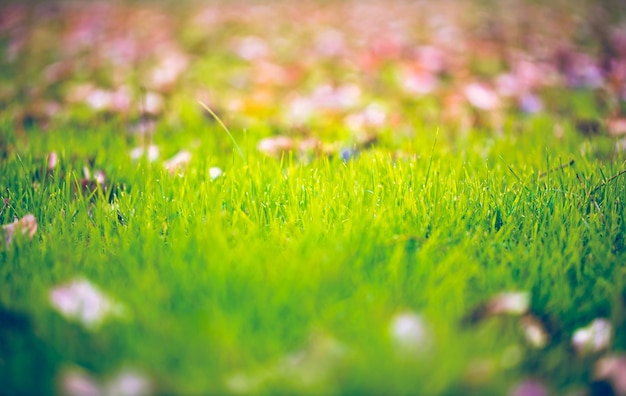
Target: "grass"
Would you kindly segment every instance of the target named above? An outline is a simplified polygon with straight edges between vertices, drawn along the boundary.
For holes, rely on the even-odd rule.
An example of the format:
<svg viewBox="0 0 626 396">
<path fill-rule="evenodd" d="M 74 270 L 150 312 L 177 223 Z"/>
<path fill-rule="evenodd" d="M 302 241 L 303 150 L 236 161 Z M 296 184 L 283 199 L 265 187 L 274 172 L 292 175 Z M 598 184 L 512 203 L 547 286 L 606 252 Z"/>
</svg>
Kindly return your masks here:
<svg viewBox="0 0 626 396">
<path fill-rule="evenodd" d="M 553 394 L 601 394 L 604 385 L 593 372 L 607 355 L 626 359 L 626 221 L 626 167 L 623 132 L 612 126 L 626 115 L 622 73 L 607 68 L 624 60 L 615 19 L 621 18 L 606 0 L 596 7 L 581 1 L 562 7 L 534 2 L 507 3 L 501 9 L 482 2 L 364 2 L 226 2 L 74 4 L 14 4 L 0 9 L 0 223 L 0 316 L 0 394 L 89 394 L 90 386 L 103 394 L 323 394 L 516 395 L 515 386 L 534 380 Z M 122 308 L 92 327 L 63 315 L 51 300 L 52 291 L 77 279 L 87 280 Z M 578 353 L 572 345 L 573 334 L 600 317 L 612 325 L 612 341 L 593 353 Z M 259 141 L 273 136 L 287 137 L 287 146 L 319 139 L 305 156 L 296 148 L 277 156 L 263 154 Z M 520 313 L 494 314 L 499 295 L 526 292 L 531 304 Z M 39 226 L 32 239 L 19 233 L 7 244 L 8 223 L 32 213 Z M 148 392 L 114 390 L 116 377 L 135 371 L 150 384 Z M 154 143 L 160 150 L 159 160 L 131 160 L 131 149 Z M 186 149 L 192 158 L 183 172 L 169 172 L 163 162 Z M 544 346 L 533 345 L 526 333 L 528 319 L 540 324 L 548 338 Z M 58 166 L 48 170 L 50 153 L 58 153 Z M 84 175 L 106 174 L 102 186 Z M 409 338 L 397 335 L 400 321 Z M 106 304 L 87 305 L 91 314 Z M 214 166 L 224 173 L 213 179 Z"/>
<path fill-rule="evenodd" d="M 456 394 L 460 393 L 501 394 L 522 377 L 541 378 L 557 393 L 583 386 L 592 378 L 590 361 L 576 357 L 570 345 L 572 332 L 597 317 L 609 317 L 616 330 L 613 349 L 624 349 L 625 215 L 626 182 L 618 175 L 625 164 L 602 155 L 612 143 L 607 139 L 582 137 L 567 125 L 564 139 L 545 132 L 553 120 L 546 116 L 521 121 L 523 133 L 507 133 L 500 137 L 475 131 L 459 142 L 450 131 L 416 127 L 416 136 L 386 147 L 374 147 L 350 161 L 323 157 L 306 164 L 287 154 L 279 160 L 257 153 L 255 143 L 264 131 L 232 131 L 244 154 L 241 158 L 234 149 L 220 149 L 228 139 L 221 127 L 198 119 L 193 133 L 184 133 L 167 146 L 158 133 L 155 141 L 171 153 L 194 144 L 193 158 L 183 177 L 171 175 L 158 163 L 130 162 L 130 145 L 106 123 L 45 134 L 33 129 L 18 137 L 17 132 L 4 132 L 16 149 L 0 166 L 0 192 L 9 202 L 0 215 L 3 225 L 32 212 L 40 226 L 33 241 L 23 237 L 0 251 L 0 302 L 5 310 L 22 313 L 30 318 L 27 330 L 0 329 L 0 359 L 3 393 L 49 393 L 58 387 L 58 373 L 69 364 L 85 368 L 99 378 L 108 378 L 121 367 L 139 367 L 153 380 L 155 392 L 227 394 L 246 387 L 254 393 Z M 78 276 L 85 277 L 125 307 L 126 314 L 91 331 L 62 317 L 48 302 L 49 289 Z M 516 317 L 497 317 L 466 326 L 463 319 L 478 305 L 502 291 L 529 291 L 532 311 L 547 324 L 551 338 L 546 348 L 538 351 L 526 343 Z M 408 311 L 419 313 L 428 324 L 432 348 L 410 359 L 395 350 L 388 330 L 395 314 Z M 119 190 L 111 197 L 99 190 L 90 196 L 77 194 L 75 187 L 89 156 Z M 51 150 L 59 152 L 62 164 L 53 174 L 37 179 Z M 213 182 L 208 176 L 209 168 L 218 165 L 225 173 Z M 411 154 L 394 158 L 395 149 Z"/>
</svg>

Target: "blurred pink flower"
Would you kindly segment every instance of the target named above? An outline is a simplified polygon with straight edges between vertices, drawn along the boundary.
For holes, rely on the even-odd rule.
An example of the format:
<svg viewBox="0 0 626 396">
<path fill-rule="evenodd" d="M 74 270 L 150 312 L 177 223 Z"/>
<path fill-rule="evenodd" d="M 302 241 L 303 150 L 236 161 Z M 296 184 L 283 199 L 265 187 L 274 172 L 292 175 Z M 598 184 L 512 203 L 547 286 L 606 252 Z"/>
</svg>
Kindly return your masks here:
<svg viewBox="0 0 626 396">
<path fill-rule="evenodd" d="M 16 234 L 28 235 L 29 238 L 32 239 L 37 230 L 38 226 L 36 218 L 32 214 L 28 214 L 24 216 L 24 217 L 9 224 L 2 226 L 3 233 L 4 235 L 5 245 L 8 246 L 11 244 Z"/>
<path fill-rule="evenodd" d="M 102 396 L 101 390 L 97 382 L 87 373 L 83 370 L 76 368 L 62 370 L 60 381 L 61 393 L 68 396 Z"/>
<path fill-rule="evenodd" d="M 80 368 L 65 368 L 60 375 L 60 393 L 69 396 L 139 396 L 148 395 L 153 392 L 152 386 L 149 380 L 143 375 L 137 371 L 132 369 L 123 370 L 107 381 L 98 381 L 94 377 L 84 370 Z"/>
<path fill-rule="evenodd" d="M 517 384 L 516 384 L 509 394 L 511 396 L 548 396 L 549 394 L 547 387 L 542 383 L 538 381 L 534 380 L 524 380 Z"/>
<path fill-rule="evenodd" d="M 392 342 L 400 353 L 405 354 L 412 355 L 419 352 L 423 352 L 431 346 L 432 342 L 432 338 L 429 333 L 425 320 L 420 316 L 411 312 L 404 312 L 393 317 L 389 329 Z"/>
<path fill-rule="evenodd" d="M 155 68 L 150 71 L 147 83 L 152 88 L 161 91 L 170 89 L 184 72 L 188 68 L 189 62 L 186 56 L 178 51 L 171 51 L 168 53 L 160 56 L 159 62 Z"/>
<path fill-rule="evenodd" d="M 241 39 L 236 43 L 235 53 L 243 59 L 251 61 L 267 58 L 269 54 L 269 48 L 267 43 L 262 39 L 258 37 L 253 36 L 249 36 Z"/>
<path fill-rule="evenodd" d="M 387 115 L 382 105 L 373 103 L 369 105 L 361 112 L 349 114 L 345 119 L 345 123 L 351 130 L 359 130 L 370 127 L 378 128 L 383 127 L 387 119 Z"/>
<path fill-rule="evenodd" d="M 267 155 L 274 156 L 279 156 L 283 153 L 291 150 L 294 148 L 294 144 L 293 140 L 289 137 L 285 136 L 275 136 L 271 137 L 268 137 L 260 140 L 257 146 L 258 150 L 263 153 Z"/>
<path fill-rule="evenodd" d="M 530 303 L 530 295 L 526 292 L 504 292 L 499 294 L 498 294 L 488 301 L 486 309 L 488 315 L 501 315 L 505 314 L 512 315 L 522 315 L 528 311 Z"/>
<path fill-rule="evenodd" d="M 432 73 L 428 71 L 419 71 L 405 70 L 400 73 L 400 83 L 404 90 L 410 93 L 418 95 L 426 95 L 431 93 L 437 89 L 439 82 L 436 76 Z"/>
<path fill-rule="evenodd" d="M 500 100 L 497 94 L 492 89 L 485 85 L 480 83 L 470 83 L 464 87 L 463 91 L 468 102 L 474 107 L 478 109 L 488 111 L 493 110 L 500 106 Z"/>
<path fill-rule="evenodd" d="M 146 147 L 142 146 L 138 146 L 131 150 L 130 155 L 132 160 L 138 160 L 144 156 L 145 156 L 149 162 L 153 162 L 158 159 L 159 155 L 159 150 L 158 146 L 152 144 Z"/>
<path fill-rule="evenodd" d="M 191 161 L 192 156 L 190 152 L 186 150 L 182 150 L 168 160 L 164 162 L 164 166 L 167 171 L 172 175 L 179 174 L 183 171 Z"/>
<path fill-rule="evenodd" d="M 120 304 L 110 299 L 91 283 L 87 280 L 79 278 L 66 284 L 60 285 L 51 289 L 49 295 L 50 301 L 52 306 L 68 319 L 78 322 L 90 330 L 97 329 L 108 317 L 123 317 L 124 307 Z"/>
<path fill-rule="evenodd" d="M 586 327 L 578 329 L 572 334 L 572 344 L 574 348 L 579 355 L 585 355 L 598 352 L 606 349 L 611 345 L 613 333 L 613 328 L 611 324 L 608 320 L 601 318 L 595 319 Z"/>
<path fill-rule="evenodd" d="M 147 378 L 137 371 L 133 370 L 125 370 L 119 373 L 105 384 L 105 395 L 110 396 L 140 396 L 152 394 L 152 387 Z"/>
<path fill-rule="evenodd" d="M 593 374 L 594 380 L 605 380 L 611 383 L 616 395 L 626 395 L 626 356 L 622 354 L 612 354 L 599 359 L 594 366 Z"/>
</svg>

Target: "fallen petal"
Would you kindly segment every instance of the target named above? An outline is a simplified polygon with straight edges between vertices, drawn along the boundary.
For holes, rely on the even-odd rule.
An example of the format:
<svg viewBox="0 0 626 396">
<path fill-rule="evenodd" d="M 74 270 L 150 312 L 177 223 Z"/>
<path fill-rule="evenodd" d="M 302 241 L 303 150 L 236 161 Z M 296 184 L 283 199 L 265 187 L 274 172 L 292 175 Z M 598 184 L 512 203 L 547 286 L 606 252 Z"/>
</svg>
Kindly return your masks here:
<svg viewBox="0 0 626 396">
<path fill-rule="evenodd" d="M 497 295 L 488 302 L 487 307 L 487 313 L 491 315 L 500 315 L 504 314 L 513 315 L 522 315 L 528 311 L 530 303 L 530 295 L 526 292 L 505 292 Z"/>
<path fill-rule="evenodd" d="M 466 98 L 471 105 L 478 109 L 487 111 L 492 110 L 499 106 L 500 102 L 499 98 L 495 92 L 485 85 L 478 83 L 472 83 L 467 85 L 464 89 L 464 93 Z"/>
<path fill-rule="evenodd" d="M 424 351 L 430 345 L 431 341 L 428 332 L 426 323 L 422 317 L 410 312 L 397 314 L 392 320 L 390 326 L 390 336 L 397 349 L 403 353 L 412 353 Z"/>
<path fill-rule="evenodd" d="M 60 393 L 69 396 L 101 396 L 102 393 L 98 384 L 92 376 L 80 369 L 67 369 L 62 372 L 59 384 L 61 389 Z"/>
<path fill-rule="evenodd" d="M 609 134 L 613 136 L 617 136 L 626 135 L 626 118 L 615 118 L 607 120 L 607 127 Z"/>
<path fill-rule="evenodd" d="M 549 336 L 543 324 L 540 320 L 535 317 L 531 315 L 527 315 L 522 318 L 521 323 L 524 333 L 526 339 L 531 346 L 539 349 L 544 348 L 547 344 L 549 340 Z"/>
<path fill-rule="evenodd" d="M 581 328 L 575 331 L 572 337 L 572 344 L 574 348 L 579 355 L 584 355 L 601 351 L 608 348 L 611 343 L 613 331 L 611 323 L 605 319 L 594 319 L 587 327 Z"/>
<path fill-rule="evenodd" d="M 21 232 L 22 235 L 28 235 L 29 239 L 32 239 L 37 230 L 38 226 L 36 218 L 32 214 L 28 214 L 21 219 L 9 224 L 2 226 L 6 246 L 9 246 L 12 242 L 16 234 L 19 234 Z"/>
<path fill-rule="evenodd" d="M 273 136 L 275 137 L 270 137 L 260 140 L 257 147 L 259 151 L 267 155 L 272 156 L 278 156 L 285 152 L 292 150 L 294 146 L 294 142 L 290 137 L 284 136 Z"/>
<path fill-rule="evenodd" d="M 605 357 L 604 357 L 597 361 L 594 367 L 593 376 L 595 380 L 605 380 L 610 382 L 616 395 L 626 395 L 626 355 L 610 355 Z"/>
<path fill-rule="evenodd" d="M 152 393 L 152 387 L 148 379 L 137 371 L 127 370 L 120 373 L 106 384 L 106 395 L 111 396 L 138 396 L 147 395 Z"/>
<path fill-rule="evenodd" d="M 209 170 L 209 175 L 212 181 L 213 180 L 214 180 L 221 176 L 223 173 L 222 169 L 218 167 L 211 167 Z"/>
<path fill-rule="evenodd" d="M 515 385 L 509 394 L 512 396 L 548 396 L 549 392 L 544 384 L 538 381 L 534 380 L 525 380 Z"/>
<path fill-rule="evenodd" d="M 166 170 L 168 170 L 170 174 L 174 175 L 182 171 L 190 162 L 192 157 L 190 151 L 183 150 L 176 154 L 175 156 L 164 162 L 164 166 Z"/>
<path fill-rule="evenodd" d="M 68 319 L 79 322 L 88 329 L 95 329 L 109 317 L 119 317 L 123 316 L 123 306 L 111 300 L 92 284 L 88 281 L 83 279 L 76 279 L 67 284 L 58 286 L 51 289 L 49 296 L 51 305 L 64 316 Z"/>
</svg>

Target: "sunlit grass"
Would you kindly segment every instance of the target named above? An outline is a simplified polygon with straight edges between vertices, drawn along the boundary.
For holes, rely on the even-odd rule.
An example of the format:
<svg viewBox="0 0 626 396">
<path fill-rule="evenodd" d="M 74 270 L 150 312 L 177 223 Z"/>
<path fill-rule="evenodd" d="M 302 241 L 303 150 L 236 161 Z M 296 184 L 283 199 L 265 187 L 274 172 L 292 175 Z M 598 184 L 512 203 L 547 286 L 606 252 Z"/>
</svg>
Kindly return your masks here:
<svg viewBox="0 0 626 396">
<path fill-rule="evenodd" d="M 233 132 L 243 151 L 243 159 L 233 150 L 218 150 L 225 131 L 198 124 L 197 133 L 182 135 L 179 147 L 167 147 L 154 136 L 165 152 L 191 147 L 193 158 L 183 176 L 172 176 L 158 163 L 130 162 L 130 144 L 94 125 L 88 138 L 78 131 L 60 131 L 18 146 L 1 167 L 0 188 L 8 203 L 0 215 L 3 225 L 32 212 L 40 225 L 33 242 L 22 238 L 2 250 L 0 300 L 5 308 L 30 315 L 32 330 L 16 334 L 0 364 L 14 373 L 7 380 L 16 389 L 48 389 L 54 382 L 32 383 L 29 379 L 38 368 L 53 373 L 67 365 L 81 366 L 104 378 L 124 366 L 140 367 L 156 384 L 156 390 L 180 393 L 269 392 L 443 393 L 471 389 L 500 393 L 521 377 L 538 376 L 558 388 L 585 384 L 590 368 L 581 363 L 560 364 L 575 359 L 569 345 L 572 332 L 597 317 L 609 317 L 617 328 L 623 324 L 625 185 L 620 177 L 604 182 L 623 168 L 619 161 L 599 161 L 591 152 L 602 150 L 603 140 L 587 141 L 570 131 L 560 140 L 544 132 L 548 119 L 525 123 L 524 133 L 497 137 L 473 132 L 460 145 L 447 131 L 419 130 L 413 140 L 398 143 L 398 147 L 375 147 L 348 161 L 323 157 L 304 164 L 291 154 L 275 160 L 255 151 L 256 131 Z M 79 276 L 88 279 L 127 308 L 125 317 L 109 320 L 91 332 L 59 315 L 47 301 L 50 288 Z M 516 318 L 497 318 L 466 326 L 460 323 L 476 306 L 502 291 L 529 291 L 532 311 L 549 324 L 551 338 L 546 349 L 538 352 L 526 343 Z M 393 316 L 412 311 L 426 319 L 432 349 L 409 359 L 398 354 L 388 332 Z M 108 181 L 118 187 L 113 197 L 99 190 L 90 197 L 77 194 L 76 183 L 93 155 L 93 169 L 105 169 Z M 46 152 L 58 151 L 61 165 L 52 174 L 38 179 L 34 176 L 46 166 Z M 209 167 L 221 166 L 224 175 L 211 181 Z M 472 374 L 471 368 L 483 364 L 487 373 Z M 623 347 L 624 339 L 618 331 L 614 347 Z M 303 364 L 288 363 L 300 351 Z M 309 373 L 321 371 L 308 381 L 299 370 Z M 82 147 L 79 155 L 66 147 Z"/>
</svg>

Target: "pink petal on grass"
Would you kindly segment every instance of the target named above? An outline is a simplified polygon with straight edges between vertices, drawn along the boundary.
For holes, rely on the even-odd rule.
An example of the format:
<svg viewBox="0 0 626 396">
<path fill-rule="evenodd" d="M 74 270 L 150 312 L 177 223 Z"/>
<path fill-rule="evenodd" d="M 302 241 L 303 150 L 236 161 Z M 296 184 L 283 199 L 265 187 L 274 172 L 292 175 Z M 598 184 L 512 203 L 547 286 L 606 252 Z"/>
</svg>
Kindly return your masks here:
<svg viewBox="0 0 626 396">
<path fill-rule="evenodd" d="M 544 384 L 536 380 L 524 380 L 514 386 L 514 387 L 509 394 L 511 396 L 548 396 L 549 394 L 548 390 Z"/>
<path fill-rule="evenodd" d="M 144 156 L 146 156 L 149 162 L 153 162 L 158 159 L 159 155 L 159 148 L 155 145 L 150 145 L 146 147 L 138 146 L 131 150 L 130 155 L 132 160 L 138 160 Z"/>
<path fill-rule="evenodd" d="M 626 118 L 614 118 L 607 120 L 607 128 L 610 135 L 615 136 L 619 136 L 626 135 Z"/>
<path fill-rule="evenodd" d="M 279 156 L 283 153 L 291 150 L 294 148 L 294 144 L 293 140 L 289 137 L 285 136 L 274 136 L 272 137 L 268 137 L 260 140 L 257 146 L 258 150 L 263 153 L 270 156 Z"/>
<path fill-rule="evenodd" d="M 526 292 L 506 292 L 495 295 L 487 304 L 487 315 L 500 315 L 504 314 L 513 315 L 522 315 L 528 311 L 530 303 L 530 295 Z"/>
<path fill-rule="evenodd" d="M 600 318 L 594 320 L 586 327 L 578 329 L 575 331 L 572 337 L 572 344 L 577 353 L 582 356 L 599 352 L 606 349 L 610 346 L 612 340 L 613 330 L 611 323 L 606 319 Z"/>
<path fill-rule="evenodd" d="M 182 172 L 187 166 L 191 161 L 192 156 L 190 152 L 186 150 L 182 150 L 174 156 L 168 160 L 164 162 L 164 166 L 167 171 L 172 175 L 178 174 Z"/>
<path fill-rule="evenodd" d="M 402 87 L 409 93 L 417 95 L 426 95 L 432 93 L 437 89 L 439 82 L 437 78 L 433 73 L 426 71 L 415 72 L 405 71 L 400 78 Z"/>
<path fill-rule="evenodd" d="M 119 373 L 106 384 L 106 395 L 125 396 L 140 396 L 152 394 L 152 387 L 149 380 L 140 373 L 134 370 L 125 370 Z"/>
<path fill-rule="evenodd" d="M 529 344 L 533 347 L 539 349 L 544 348 L 548 343 L 549 339 L 549 335 L 545 329 L 543 324 L 540 320 L 535 317 L 531 315 L 527 315 L 522 318 L 521 323 L 522 328 L 526 339 Z"/>
<path fill-rule="evenodd" d="M 6 246 L 9 246 L 12 242 L 16 234 L 28 235 L 29 239 L 32 239 L 37 230 L 38 226 L 36 218 L 32 214 L 28 214 L 21 219 L 9 224 L 2 226 Z"/>
<path fill-rule="evenodd" d="M 432 341 L 425 320 L 420 316 L 411 312 L 405 312 L 397 315 L 392 319 L 389 330 L 391 339 L 398 351 L 403 354 L 407 354 L 411 355 L 416 353 L 425 351 L 430 345 Z"/>
<path fill-rule="evenodd" d="M 122 305 L 111 300 L 90 282 L 84 279 L 75 279 L 69 283 L 57 286 L 52 289 L 49 294 L 51 305 L 64 316 L 68 319 L 78 322 L 89 329 L 94 329 L 101 325 L 105 320 L 111 317 L 119 317 L 123 315 L 124 309 Z"/>
<path fill-rule="evenodd" d="M 606 356 L 597 361 L 594 367 L 593 376 L 595 380 L 605 380 L 611 383 L 616 394 L 619 395 L 626 395 L 626 355 L 615 355 Z"/>
<path fill-rule="evenodd" d="M 77 367 L 75 368 L 67 368 L 62 371 L 60 378 L 60 393 L 69 396 L 139 396 L 148 395 L 153 393 L 152 385 L 148 379 L 136 370 L 125 370 L 120 372 L 115 376 L 105 382 L 99 381 L 83 369 Z"/>
<path fill-rule="evenodd" d="M 472 83 L 465 86 L 464 91 L 463 89 L 466 98 L 471 105 L 478 109 L 487 111 L 496 109 L 500 104 L 500 100 L 497 94 L 492 89 L 485 85 L 480 83 Z"/>
<path fill-rule="evenodd" d="M 69 396 L 100 396 L 103 394 L 98 384 L 95 379 L 83 370 L 75 368 L 71 369 L 66 369 L 62 372 L 59 385 L 60 387 L 60 393 Z"/>
<path fill-rule="evenodd" d="M 51 152 L 48 157 L 48 160 L 47 167 L 49 171 L 53 171 L 56 167 L 58 163 L 58 156 L 56 152 Z"/>
</svg>

